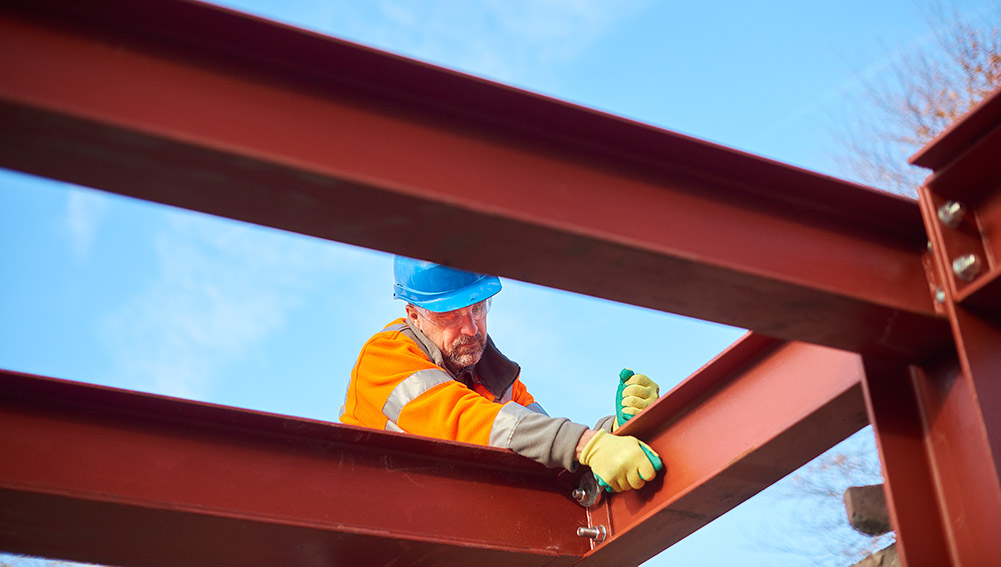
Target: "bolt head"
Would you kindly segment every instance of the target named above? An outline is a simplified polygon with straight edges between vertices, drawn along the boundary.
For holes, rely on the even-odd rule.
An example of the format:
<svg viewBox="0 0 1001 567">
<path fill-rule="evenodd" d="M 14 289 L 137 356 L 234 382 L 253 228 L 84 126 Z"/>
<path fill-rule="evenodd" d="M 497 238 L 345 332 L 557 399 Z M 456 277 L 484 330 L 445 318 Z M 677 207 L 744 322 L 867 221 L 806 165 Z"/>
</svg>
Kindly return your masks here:
<svg viewBox="0 0 1001 567">
<path fill-rule="evenodd" d="M 945 303 L 946 297 L 944 290 L 940 285 L 935 292 L 935 298 L 936 302 L 941 303 Z"/>
<path fill-rule="evenodd" d="M 592 527 L 577 527 L 577 535 L 580 537 L 586 537 L 592 539 L 596 543 L 602 543 L 607 537 L 607 530 L 604 524 Z"/>
<path fill-rule="evenodd" d="M 941 222 L 947 226 L 954 229 L 958 227 L 962 222 L 966 213 L 966 209 L 964 205 L 957 201 L 949 201 L 937 209 L 937 214 Z"/>
<path fill-rule="evenodd" d="M 973 281 L 981 271 L 981 259 L 975 254 L 970 253 L 955 258 L 952 264 L 953 271 L 956 276 L 966 281 Z"/>
</svg>

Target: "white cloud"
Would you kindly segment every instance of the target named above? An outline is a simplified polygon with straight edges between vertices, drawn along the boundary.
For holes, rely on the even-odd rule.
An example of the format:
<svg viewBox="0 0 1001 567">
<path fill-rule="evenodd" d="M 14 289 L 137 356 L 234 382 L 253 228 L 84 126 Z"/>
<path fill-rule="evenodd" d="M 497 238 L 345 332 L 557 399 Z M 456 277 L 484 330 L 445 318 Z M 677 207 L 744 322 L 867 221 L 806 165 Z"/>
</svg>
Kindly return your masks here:
<svg viewBox="0 0 1001 567">
<path fill-rule="evenodd" d="M 73 250 L 78 260 L 86 260 L 90 256 L 100 223 L 107 210 L 107 200 L 105 196 L 93 191 L 67 185 L 68 191 L 66 214 L 66 225 L 69 231 Z"/>
<path fill-rule="evenodd" d="M 182 397 L 205 398 L 228 370 L 284 328 L 290 312 L 301 307 L 324 273 L 351 271 L 353 265 L 364 261 L 364 256 L 354 249 L 198 214 L 170 211 L 166 230 L 155 237 L 155 249 L 159 270 L 156 279 L 128 299 L 104 322 L 104 337 L 121 372 L 140 389 Z"/>
</svg>

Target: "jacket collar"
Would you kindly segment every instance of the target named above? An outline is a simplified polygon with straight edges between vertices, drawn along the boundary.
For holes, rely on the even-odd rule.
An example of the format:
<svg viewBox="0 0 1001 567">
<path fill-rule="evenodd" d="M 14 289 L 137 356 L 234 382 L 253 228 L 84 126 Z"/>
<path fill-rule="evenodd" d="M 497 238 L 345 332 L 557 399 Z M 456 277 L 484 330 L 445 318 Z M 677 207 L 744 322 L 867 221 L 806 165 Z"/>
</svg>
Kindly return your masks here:
<svg viewBox="0 0 1001 567">
<path fill-rule="evenodd" d="M 520 366 L 500 352 L 495 345 L 492 339 L 488 334 L 484 352 L 479 362 L 472 367 L 464 369 L 457 374 L 452 372 L 445 363 L 442 353 L 437 346 L 407 319 L 406 323 L 417 343 L 433 363 L 448 373 L 453 379 L 471 387 L 476 383 L 481 384 L 497 398 L 501 397 L 511 386 L 520 373 Z"/>
</svg>

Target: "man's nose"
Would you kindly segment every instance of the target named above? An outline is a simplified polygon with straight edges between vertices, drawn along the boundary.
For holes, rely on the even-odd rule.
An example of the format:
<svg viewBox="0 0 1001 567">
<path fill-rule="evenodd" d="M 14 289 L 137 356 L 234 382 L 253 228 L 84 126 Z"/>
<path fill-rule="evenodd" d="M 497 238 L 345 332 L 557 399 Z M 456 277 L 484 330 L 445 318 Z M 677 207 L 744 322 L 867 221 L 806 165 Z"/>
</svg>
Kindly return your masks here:
<svg viewBox="0 0 1001 567">
<path fill-rule="evenodd" d="M 464 335 L 475 336 L 478 332 L 477 322 L 472 313 L 472 310 L 463 310 L 460 315 L 460 322 L 461 326 L 460 330 Z"/>
</svg>

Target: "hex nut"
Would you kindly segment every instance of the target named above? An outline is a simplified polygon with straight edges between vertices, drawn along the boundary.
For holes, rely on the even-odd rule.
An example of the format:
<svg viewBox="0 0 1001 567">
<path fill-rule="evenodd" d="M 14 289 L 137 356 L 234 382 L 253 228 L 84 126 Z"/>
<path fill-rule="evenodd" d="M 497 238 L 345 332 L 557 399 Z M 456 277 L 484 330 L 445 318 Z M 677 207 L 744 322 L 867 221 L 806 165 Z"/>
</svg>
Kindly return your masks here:
<svg viewBox="0 0 1001 567">
<path fill-rule="evenodd" d="M 966 281 L 972 281 L 980 273 L 981 267 L 981 260 L 976 254 L 970 253 L 955 258 L 952 264 L 953 271 L 956 276 Z"/>
<path fill-rule="evenodd" d="M 947 226 L 954 229 L 958 227 L 962 222 L 966 213 L 966 207 L 961 203 L 957 201 L 950 201 L 938 208 L 937 214 L 941 222 Z"/>
</svg>

